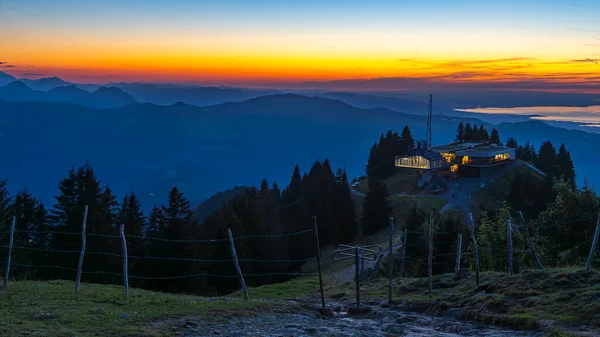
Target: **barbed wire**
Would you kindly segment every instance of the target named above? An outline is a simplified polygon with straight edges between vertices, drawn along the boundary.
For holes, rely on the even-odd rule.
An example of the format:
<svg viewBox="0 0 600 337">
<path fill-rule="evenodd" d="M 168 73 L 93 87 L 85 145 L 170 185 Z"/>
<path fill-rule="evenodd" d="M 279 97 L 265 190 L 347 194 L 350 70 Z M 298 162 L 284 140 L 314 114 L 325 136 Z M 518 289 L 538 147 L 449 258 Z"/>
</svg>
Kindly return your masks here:
<svg viewBox="0 0 600 337">
<path fill-rule="evenodd" d="M 195 274 L 172 276 L 146 276 L 128 275 L 128 279 L 157 280 L 168 280 L 189 278 L 198 277 L 234 278 L 240 277 L 237 275 L 224 275 L 218 274 L 198 273 L 200 274 Z M 265 273 L 259 274 L 253 273 L 243 274 L 244 277 L 259 277 L 282 276 L 317 276 L 319 273 L 301 273 L 279 272 L 275 272 L 271 273 Z M 15 262 L 11 262 L 13 265 L 21 267 L 34 269 L 41 268 L 51 268 L 71 271 L 76 273 L 78 270 L 73 268 L 51 265 L 31 265 Z M 106 271 L 82 271 L 82 274 L 104 274 L 122 277 L 125 277 L 122 273 Z"/>
</svg>

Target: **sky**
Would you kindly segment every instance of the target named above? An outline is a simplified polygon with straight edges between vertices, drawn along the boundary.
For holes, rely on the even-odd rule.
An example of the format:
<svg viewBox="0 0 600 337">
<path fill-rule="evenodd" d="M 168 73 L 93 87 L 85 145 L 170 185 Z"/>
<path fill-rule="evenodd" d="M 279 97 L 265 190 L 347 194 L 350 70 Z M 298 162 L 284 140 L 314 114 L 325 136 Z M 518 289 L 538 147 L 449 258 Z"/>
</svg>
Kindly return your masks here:
<svg viewBox="0 0 600 337">
<path fill-rule="evenodd" d="M 0 70 L 19 78 L 35 78 L 57 76 L 69 81 L 83 83 L 102 83 L 123 81 L 239 85 L 263 87 L 304 83 L 351 83 L 377 80 L 380 90 L 406 90 L 412 87 L 435 85 L 456 88 L 488 87 L 506 91 L 520 84 L 518 89 L 600 93 L 600 0 L 527 0 L 481 1 L 461 0 L 397 1 L 313 0 L 291 1 L 286 0 L 218 1 L 190 0 L 0 0 Z"/>
</svg>

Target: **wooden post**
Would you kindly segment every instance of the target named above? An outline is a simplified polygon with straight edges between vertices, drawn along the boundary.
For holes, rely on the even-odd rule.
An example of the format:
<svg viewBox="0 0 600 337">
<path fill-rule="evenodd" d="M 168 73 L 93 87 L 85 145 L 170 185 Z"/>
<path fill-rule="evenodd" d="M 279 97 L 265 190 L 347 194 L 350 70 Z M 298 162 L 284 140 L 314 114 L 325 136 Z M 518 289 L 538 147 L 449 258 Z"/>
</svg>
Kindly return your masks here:
<svg viewBox="0 0 600 337">
<path fill-rule="evenodd" d="M 8 253 L 6 265 L 5 275 L 3 287 L 6 288 L 9 277 L 11 262 L 12 249 L 14 237 L 14 232 L 16 220 L 15 216 L 12 217 L 11 225 L 9 242 L 8 249 Z"/>
<path fill-rule="evenodd" d="M 513 264 L 513 254 L 512 233 L 512 223 L 510 217 L 507 222 L 507 230 L 508 250 L 508 271 L 510 276 L 514 275 Z"/>
<path fill-rule="evenodd" d="M 389 218 L 389 240 L 388 263 L 388 302 L 391 306 L 392 302 L 392 284 L 393 264 L 393 255 L 392 257 L 393 251 L 393 228 L 394 218 Z"/>
<path fill-rule="evenodd" d="M 355 247 L 355 274 L 356 294 L 356 306 L 359 307 L 360 303 L 360 299 L 359 295 L 360 289 L 359 269 L 359 258 L 358 247 Z"/>
<path fill-rule="evenodd" d="M 456 263 L 455 270 L 455 275 L 459 276 L 458 275 L 460 271 L 461 260 L 462 242 L 462 234 L 459 234 L 458 236 L 457 251 Z"/>
<path fill-rule="evenodd" d="M 317 260 L 319 277 L 319 281 L 321 300 L 322 308 L 325 308 L 324 292 L 322 278 L 321 264 L 320 255 L 321 255 L 320 250 L 320 244 L 318 232 L 318 228 L 316 216 L 313 216 L 314 225 L 314 229 L 316 238 L 317 256 Z"/>
<path fill-rule="evenodd" d="M 228 228 L 228 232 L 231 248 L 231 250 L 236 270 L 239 277 L 240 282 L 244 296 L 245 300 L 248 300 L 248 294 L 246 286 L 241 270 L 237 256 L 236 252 L 233 238 L 232 233 L 230 228 Z"/>
<path fill-rule="evenodd" d="M 518 213 L 520 217 L 521 223 L 525 231 L 526 237 L 528 241 L 530 247 L 531 253 L 532 254 L 539 269 L 543 269 L 543 267 L 539 258 L 535 250 L 533 242 L 530 234 L 529 229 L 525 222 L 524 217 L 521 211 L 518 212 Z"/>
<path fill-rule="evenodd" d="M 429 295 L 431 298 L 432 294 L 432 277 L 433 271 L 432 267 L 433 263 L 433 213 L 430 213 L 429 230 L 429 241 L 428 239 L 429 245 L 428 267 L 428 281 Z"/>
<path fill-rule="evenodd" d="M 84 257 L 86 246 L 86 228 L 88 212 L 88 207 L 86 204 L 84 212 L 84 216 L 82 226 L 82 246 L 79 260 L 78 267 L 76 282 L 76 291 L 79 292 L 82 273 L 82 268 Z"/>
<path fill-rule="evenodd" d="M 592 243 L 592 247 L 591 247 L 587 263 L 586 264 L 586 272 L 590 271 L 593 258 L 597 245 L 599 236 L 600 234 L 600 217 L 599 215 L 597 222 L 596 228 Z"/>
<path fill-rule="evenodd" d="M 474 246 L 475 269 L 476 275 L 476 284 L 479 285 L 479 275 L 480 269 L 479 262 L 478 247 L 476 239 L 474 219 L 473 218 L 472 213 L 469 213 L 469 218 L 471 225 L 471 235 Z"/>
<path fill-rule="evenodd" d="M 120 235 L 122 243 L 123 259 L 123 275 L 124 281 L 125 295 L 127 298 L 129 293 L 128 272 L 128 257 L 126 240 L 124 232 L 124 226 L 122 223 L 120 226 Z"/>
<path fill-rule="evenodd" d="M 401 259 L 400 274 L 400 278 L 404 277 L 403 276 L 405 263 L 406 250 L 407 240 L 407 230 L 405 229 L 403 233 L 402 253 Z"/>
</svg>

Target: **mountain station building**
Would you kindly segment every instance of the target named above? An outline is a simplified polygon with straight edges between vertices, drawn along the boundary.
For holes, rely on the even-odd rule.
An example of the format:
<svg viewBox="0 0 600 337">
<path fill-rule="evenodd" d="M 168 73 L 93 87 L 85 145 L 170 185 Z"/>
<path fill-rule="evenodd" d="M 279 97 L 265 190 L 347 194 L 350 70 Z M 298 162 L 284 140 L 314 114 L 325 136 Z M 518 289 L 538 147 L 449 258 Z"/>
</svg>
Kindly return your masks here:
<svg viewBox="0 0 600 337">
<path fill-rule="evenodd" d="M 460 143 L 456 142 L 447 145 L 432 147 L 428 149 L 416 149 L 395 158 L 395 167 L 404 168 L 416 169 L 420 171 L 438 172 L 448 172 L 456 174 L 462 177 L 480 178 L 490 175 L 503 167 L 508 163 L 516 158 L 516 152 L 514 148 L 509 148 L 495 144 L 487 143 Z"/>
</svg>

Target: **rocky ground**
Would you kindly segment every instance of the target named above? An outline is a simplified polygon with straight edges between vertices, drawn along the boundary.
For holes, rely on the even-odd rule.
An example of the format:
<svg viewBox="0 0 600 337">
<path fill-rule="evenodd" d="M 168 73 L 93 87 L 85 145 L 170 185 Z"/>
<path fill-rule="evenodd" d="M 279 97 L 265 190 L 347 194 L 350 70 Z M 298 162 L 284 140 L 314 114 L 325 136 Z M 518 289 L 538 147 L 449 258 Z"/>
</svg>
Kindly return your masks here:
<svg viewBox="0 0 600 337">
<path fill-rule="evenodd" d="M 473 336 L 498 337 L 543 336 L 540 331 L 518 331 L 506 330 L 459 321 L 449 318 L 431 317 L 419 314 L 403 312 L 398 308 L 373 305 L 362 306 L 360 311 L 346 303 L 334 303 L 328 303 L 328 309 L 324 316 L 317 308 L 296 306 L 293 312 L 265 313 L 242 317 L 236 316 L 229 317 L 218 320 L 190 316 L 168 323 L 174 335 L 193 337 L 208 336 L 233 336 L 243 337 L 292 336 L 296 337 L 305 336 L 360 336 L 368 337 L 391 336 L 409 336 L 416 337 L 435 336 L 444 337 Z"/>
</svg>

